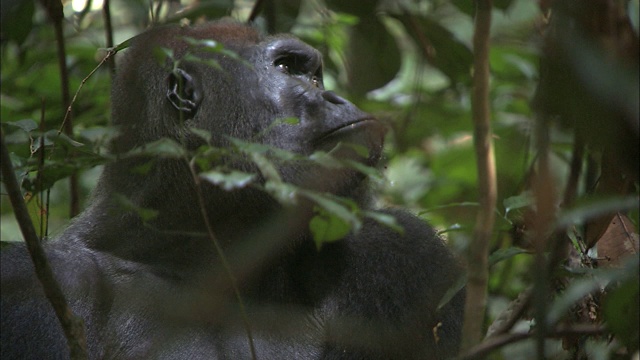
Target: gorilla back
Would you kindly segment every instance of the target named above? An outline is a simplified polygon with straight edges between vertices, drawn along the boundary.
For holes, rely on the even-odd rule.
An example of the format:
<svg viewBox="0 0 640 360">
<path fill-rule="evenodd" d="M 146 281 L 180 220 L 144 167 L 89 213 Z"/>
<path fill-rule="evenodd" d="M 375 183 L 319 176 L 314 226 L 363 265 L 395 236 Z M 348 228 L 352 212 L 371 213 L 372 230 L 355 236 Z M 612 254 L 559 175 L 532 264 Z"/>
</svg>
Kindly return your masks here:
<svg viewBox="0 0 640 360">
<path fill-rule="evenodd" d="M 375 119 L 323 87 L 320 52 L 288 35 L 263 37 L 249 27 L 226 21 L 194 27 L 161 27 L 135 37 L 119 65 L 112 93 L 112 117 L 120 132 L 110 147 L 118 160 L 106 165 L 89 206 L 58 238 L 45 244 L 48 258 L 74 312 L 84 318 L 90 357 L 126 359 L 227 359 L 250 358 L 250 337 L 258 359 L 439 359 L 453 356 L 458 349 L 464 294 L 462 290 L 440 309 L 439 302 L 462 272 L 453 257 L 428 224 L 400 210 L 382 210 L 394 216 L 405 231 L 398 232 L 369 219 L 345 237 L 316 249 L 308 224 L 314 213 L 313 202 L 301 198 L 285 207 L 260 187 L 270 176 L 247 157 L 218 151 L 192 167 L 186 157 L 165 157 L 134 150 L 164 138 L 173 139 L 191 155 L 208 143 L 218 149 L 233 148 L 235 139 L 259 143 L 297 154 L 296 159 L 277 166 L 277 177 L 300 188 L 352 198 L 362 209 L 368 209 L 367 177 L 350 167 L 324 167 L 301 160 L 317 151 L 331 151 L 334 157 L 373 166 L 379 161 L 385 129 Z M 64 359 L 69 357 L 63 332 L 37 280 L 25 247 L 18 245 L 2 252 L 1 341 L 2 359 Z M 196 177 L 195 172 L 209 167 L 256 174 L 254 184 L 229 191 Z M 153 209 L 157 215 L 143 221 L 135 208 Z M 245 306 L 241 309 L 233 285 L 235 280 Z M 219 242 L 228 264 L 222 261 L 213 239 Z M 279 119 L 298 118 L 294 126 Z"/>
</svg>

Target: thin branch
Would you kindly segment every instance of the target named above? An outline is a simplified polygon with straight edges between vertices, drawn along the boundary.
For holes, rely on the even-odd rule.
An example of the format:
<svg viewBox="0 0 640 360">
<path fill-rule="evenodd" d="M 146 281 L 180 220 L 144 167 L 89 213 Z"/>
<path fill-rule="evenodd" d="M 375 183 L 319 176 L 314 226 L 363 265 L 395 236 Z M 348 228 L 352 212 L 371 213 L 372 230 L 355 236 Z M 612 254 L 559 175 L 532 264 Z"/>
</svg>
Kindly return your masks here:
<svg viewBox="0 0 640 360">
<path fill-rule="evenodd" d="M 480 209 L 477 215 L 473 239 L 468 250 L 468 278 L 463 331 L 462 350 L 467 349 L 480 342 L 482 338 L 486 304 L 488 277 L 488 259 L 489 245 L 493 232 L 497 191 L 495 163 L 490 116 L 489 87 L 489 51 L 492 0 L 477 0 L 477 4 L 473 42 L 474 50 L 474 65 L 472 107 L 474 131 L 474 141 L 477 164 Z"/>
<path fill-rule="evenodd" d="M 113 31 L 111 21 L 110 0 L 104 0 L 103 7 L 103 17 L 105 25 L 106 48 L 110 49 L 114 47 L 113 38 Z M 112 79 L 115 75 L 115 60 L 113 57 L 109 57 L 108 62 L 108 66 Z"/>
<path fill-rule="evenodd" d="M 251 356 L 252 360 L 257 360 L 251 326 L 248 317 L 236 278 L 226 257 L 223 249 L 214 232 L 210 222 L 202 190 L 201 180 L 196 171 L 194 164 L 188 164 L 195 184 L 196 194 L 198 201 L 200 212 L 204 222 L 208 235 L 216 250 L 222 266 L 225 271 L 239 306 L 242 320 L 247 334 Z"/>
<path fill-rule="evenodd" d="M 82 319 L 73 314 L 60 287 L 55 278 L 32 222 L 22 196 L 13 168 L 7 147 L 4 140 L 4 133 L 0 128 L 0 139 L 1 171 L 4 183 L 17 220 L 26 243 L 27 248 L 34 265 L 36 275 L 42 285 L 46 297 L 52 305 L 64 331 L 70 351 L 71 359 L 78 360 L 87 359 L 86 340 Z"/>
<path fill-rule="evenodd" d="M 64 35 L 62 24 L 64 16 L 61 2 L 56 0 L 41 0 L 42 5 L 46 8 L 49 17 L 53 24 L 55 32 L 56 38 L 58 60 L 61 82 L 61 92 L 63 108 L 70 108 L 71 100 L 70 102 L 69 79 L 68 70 L 66 64 L 66 53 Z M 78 179 L 76 171 L 69 176 L 70 190 L 70 217 L 73 217 L 79 213 L 80 205 Z M 72 114 L 68 112 L 63 121 L 62 126 L 66 135 L 72 136 L 73 132 Z"/>
<path fill-rule="evenodd" d="M 535 330 L 531 332 L 519 332 L 506 334 L 489 338 L 471 349 L 458 358 L 458 360 L 476 359 L 488 355 L 490 352 L 509 344 L 528 339 L 537 335 Z M 546 338 L 559 338 L 576 335 L 585 336 L 591 336 L 603 334 L 606 330 L 604 327 L 596 325 L 585 325 L 578 324 L 574 325 L 560 327 L 552 331 L 546 333 Z"/>
</svg>

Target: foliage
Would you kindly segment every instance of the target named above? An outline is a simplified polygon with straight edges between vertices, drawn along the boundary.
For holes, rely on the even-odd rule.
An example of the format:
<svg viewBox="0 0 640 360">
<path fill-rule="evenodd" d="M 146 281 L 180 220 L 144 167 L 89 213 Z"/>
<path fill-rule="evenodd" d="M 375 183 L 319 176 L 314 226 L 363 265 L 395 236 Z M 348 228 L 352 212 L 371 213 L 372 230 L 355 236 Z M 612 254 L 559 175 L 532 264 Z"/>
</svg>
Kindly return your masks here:
<svg viewBox="0 0 640 360">
<path fill-rule="evenodd" d="M 539 172 L 540 139 L 548 134 L 554 193 L 576 192 L 570 202 L 558 200 L 552 232 L 572 245 L 568 262 L 555 264 L 560 285 L 550 294 L 545 323 L 549 334 L 556 325 L 608 325 L 607 330 L 593 334 L 572 333 L 547 341 L 547 357 L 585 354 L 604 359 L 638 352 L 638 197 L 637 156 L 638 92 L 637 59 L 621 51 L 606 52 L 589 32 L 551 42 L 553 31 L 537 32 L 549 18 L 549 9 L 539 9 L 535 1 L 494 1 L 491 47 L 491 111 L 498 179 L 497 220 L 491 245 L 487 327 L 499 327 L 505 313 L 514 312 L 515 300 L 535 283 L 538 270 L 533 263 L 541 239 L 535 237 L 539 195 L 533 187 Z M 377 200 L 382 206 L 408 206 L 432 223 L 462 257 L 472 238 L 479 198 L 470 115 L 473 2 L 428 0 L 410 1 L 373 0 L 363 1 L 277 1 L 271 1 L 274 16 L 260 17 L 256 23 L 266 30 L 292 32 L 322 51 L 325 57 L 325 84 L 390 125 L 382 175 L 353 163 L 339 163 L 327 153 L 316 153 L 306 160 L 281 150 L 233 140 L 233 150 L 205 147 L 189 154 L 178 144 L 164 139 L 133 151 L 130 156 L 145 154 L 181 158 L 201 166 L 203 179 L 229 190 L 259 184 L 255 175 L 224 168 L 205 168 L 203 160 L 229 155 L 228 150 L 251 159 L 266 180 L 263 189 L 285 203 L 299 196 L 316 202 L 316 216 L 310 225 L 319 246 L 358 229 L 365 216 L 395 228 L 393 219 L 360 209 L 348 201 L 288 185 L 279 178 L 275 164 L 280 161 L 305 160 L 326 166 L 356 167 L 371 176 L 381 192 Z M 105 65 L 88 77 L 105 53 L 104 21 L 99 8 L 74 11 L 72 2 L 65 2 L 66 61 L 72 92 L 82 87 L 73 105 L 73 136 L 60 133 L 66 109 L 60 99 L 61 82 L 54 36 L 44 10 L 25 0 L 2 12 L 2 130 L 35 225 L 42 237 L 59 232 L 68 220 L 69 189 L 66 177 L 79 171 L 81 199 L 87 199 L 97 180 L 100 166 L 112 160 L 105 147 L 116 130 L 109 125 L 110 72 Z M 231 12 L 237 18 L 246 20 L 252 5 L 245 1 L 181 1 L 190 6 L 185 12 L 174 2 L 142 2 L 114 1 L 111 15 L 116 43 L 125 49 L 127 40 L 152 23 L 210 20 Z M 533 357 L 533 339 L 493 348 L 492 359 Z M 3 195 L 1 212 L 2 242 L 21 239 L 10 205 Z M 541 329 L 530 311 L 522 311 L 513 329 Z M 638 33 L 637 0 L 630 0 L 626 8 L 636 42 Z M 586 143 L 576 184 L 572 186 L 573 158 L 582 141 Z M 223 52 L 227 51 L 215 42 L 192 41 L 192 46 Z M 552 19 L 570 15 L 576 2 L 567 1 L 569 9 L 553 8 Z M 608 66 L 610 52 L 632 66 Z M 610 173 L 626 173 L 624 191 L 620 181 L 607 180 Z M 635 131 L 615 128 L 621 118 L 635 125 Z M 154 217 L 150 209 L 139 209 L 141 217 Z M 278 123 L 297 125 L 297 119 L 278 119 Z M 559 62 L 546 62 L 544 55 L 553 54 Z M 564 35 L 572 32 L 558 25 Z M 580 74 L 594 74 L 583 81 Z M 610 344 L 606 334 L 616 335 Z M 615 252 L 620 244 L 628 250 Z M 122 206 L 133 206 L 125 198 Z M 207 134 L 197 134 L 208 142 Z M 172 57 L 166 51 L 158 56 Z"/>
</svg>

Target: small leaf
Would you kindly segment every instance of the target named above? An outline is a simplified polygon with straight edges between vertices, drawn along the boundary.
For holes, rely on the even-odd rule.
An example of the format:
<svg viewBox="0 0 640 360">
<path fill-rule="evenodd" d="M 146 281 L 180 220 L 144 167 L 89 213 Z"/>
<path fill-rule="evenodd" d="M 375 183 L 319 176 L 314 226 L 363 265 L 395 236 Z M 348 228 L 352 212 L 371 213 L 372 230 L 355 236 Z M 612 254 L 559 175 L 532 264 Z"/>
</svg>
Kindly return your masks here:
<svg viewBox="0 0 640 360">
<path fill-rule="evenodd" d="M 354 231 L 358 232 L 362 225 L 362 220 L 355 214 L 360 210 L 352 206 L 352 210 L 341 203 L 331 195 L 322 194 L 307 190 L 300 190 L 300 194 L 315 202 L 319 206 L 333 215 L 338 217 L 343 221 L 349 224 Z"/>
<path fill-rule="evenodd" d="M 44 135 L 48 138 L 55 142 L 59 140 L 74 147 L 81 147 L 85 145 L 72 139 L 67 135 L 63 133 L 58 133 L 58 131 L 56 130 L 50 130 Z"/>
<path fill-rule="evenodd" d="M 162 139 L 143 145 L 132 150 L 125 154 L 125 157 L 142 156 L 140 155 L 155 156 L 165 158 L 184 158 L 187 154 L 186 150 L 174 140 L 167 138 L 162 138 Z"/>
<path fill-rule="evenodd" d="M 28 133 L 38 128 L 38 124 L 32 119 L 23 119 L 18 121 L 12 122 L 8 122 L 5 124 L 12 126 L 17 127 L 23 130 Z"/>
<path fill-rule="evenodd" d="M 265 190 L 279 202 L 284 205 L 295 205 L 297 202 L 297 195 L 299 190 L 296 186 L 279 181 L 267 181 L 265 185 Z"/>
<path fill-rule="evenodd" d="M 377 211 L 364 211 L 363 213 L 365 216 L 370 218 L 381 224 L 390 228 L 400 234 L 404 234 L 404 228 L 398 223 L 396 218 L 392 215 Z"/>
<path fill-rule="evenodd" d="M 501 261 L 506 260 L 514 256 L 525 253 L 530 253 L 527 250 L 515 247 L 511 247 L 504 249 L 499 249 L 490 255 L 488 260 L 489 262 L 489 266 L 492 266 Z"/>
<path fill-rule="evenodd" d="M 189 127 L 188 130 L 195 135 L 209 143 L 211 142 L 212 135 L 209 131 L 198 128 L 193 127 Z"/>
<path fill-rule="evenodd" d="M 153 55 L 156 60 L 159 64 L 164 65 L 167 59 L 169 59 L 173 60 L 174 58 L 174 54 L 173 50 L 168 48 L 162 47 L 154 47 L 153 51 Z"/>
<path fill-rule="evenodd" d="M 342 168 L 344 165 L 339 161 L 332 156 L 325 152 L 321 151 L 317 151 L 310 155 L 309 159 L 327 168 Z"/>
<path fill-rule="evenodd" d="M 212 170 L 200 174 L 200 177 L 216 185 L 221 185 L 224 190 L 228 191 L 236 189 L 245 187 L 251 183 L 257 175 L 238 171 L 232 171 L 227 173 L 216 170 Z"/>
<path fill-rule="evenodd" d="M 314 207 L 316 214 L 311 220 L 309 224 L 309 227 L 315 242 L 318 249 L 320 249 L 324 242 L 334 242 L 342 239 L 349 234 L 351 228 L 348 223 L 339 217 L 332 214 L 320 207 Z"/>
<path fill-rule="evenodd" d="M 265 179 L 276 182 L 283 182 L 278 171 L 274 164 L 270 161 L 263 155 L 259 153 L 251 153 L 250 155 L 252 160 L 259 168 L 261 173 Z"/>
<path fill-rule="evenodd" d="M 531 206 L 535 204 L 535 200 L 532 193 L 529 191 L 525 191 L 519 195 L 510 197 L 503 200 L 503 205 L 505 208 L 505 218 L 508 213 L 512 210 L 518 209 Z"/>
<path fill-rule="evenodd" d="M 192 54 L 188 54 L 184 56 L 184 60 L 205 65 L 218 70 L 222 70 L 222 68 L 218 61 L 214 59 L 207 58 L 203 58 Z"/>
<path fill-rule="evenodd" d="M 121 206 L 126 210 L 132 211 L 136 213 L 145 222 L 154 219 L 159 213 L 157 210 L 148 208 L 141 207 L 132 202 L 129 198 L 119 194 L 116 194 L 116 199 Z"/>
<path fill-rule="evenodd" d="M 438 305 L 437 310 L 439 310 L 443 307 L 466 285 L 467 281 L 467 273 L 462 273 L 456 280 L 454 284 L 449 287 L 445 293 L 440 301 Z"/>
</svg>

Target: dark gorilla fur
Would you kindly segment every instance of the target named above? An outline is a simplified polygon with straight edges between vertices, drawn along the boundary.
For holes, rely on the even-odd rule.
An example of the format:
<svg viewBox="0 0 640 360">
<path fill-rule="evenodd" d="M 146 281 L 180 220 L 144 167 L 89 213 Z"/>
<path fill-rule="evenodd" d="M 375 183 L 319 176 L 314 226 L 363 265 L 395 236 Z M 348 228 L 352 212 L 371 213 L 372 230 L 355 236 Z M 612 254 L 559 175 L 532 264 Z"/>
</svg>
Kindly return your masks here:
<svg viewBox="0 0 640 360">
<path fill-rule="evenodd" d="M 464 291 L 460 292 L 440 310 L 437 305 L 461 273 L 457 262 L 431 228 L 418 218 L 399 210 L 382 210 L 395 217 L 405 231 L 400 233 L 369 219 L 360 230 L 317 250 L 308 229 L 314 205 L 299 199 L 296 206 L 282 206 L 268 194 L 252 186 L 227 192 L 206 182 L 200 198 L 187 164 L 179 159 L 121 156 L 106 166 L 89 206 L 57 239 L 44 244 L 48 258 L 74 312 L 84 319 L 91 359 L 250 359 L 249 341 L 233 290 L 203 220 L 198 200 L 203 200 L 214 235 L 221 243 L 240 288 L 258 359 L 442 359 L 456 354 L 460 338 Z M 259 142 L 303 155 L 334 148 L 338 143 L 354 143 L 368 148 L 370 155 L 363 157 L 345 147 L 335 155 L 375 166 L 380 156 L 384 130 L 377 121 L 347 101 L 323 89 L 321 56 L 316 50 L 288 35 L 263 37 L 249 27 L 226 21 L 194 27 L 173 26 L 154 29 L 135 38 L 121 61 L 112 91 L 112 117 L 120 132 L 112 144 L 112 153 L 121 154 L 161 138 L 172 138 L 191 151 L 205 143 L 189 127 L 207 131 L 215 147 L 229 146 L 229 137 Z M 69 356 L 62 329 L 36 278 L 25 247 L 18 245 L 2 252 L 1 343 L 2 359 L 63 359 Z M 296 162 L 278 168 L 285 182 L 354 199 L 363 208 L 368 208 L 367 182 L 363 174 L 351 169 L 330 169 Z M 214 39 L 242 58 L 243 62 L 228 54 L 197 51 L 184 38 Z M 153 56 L 159 47 L 172 48 L 176 60 L 188 52 L 202 59 L 216 59 L 221 69 L 200 62 L 183 60 L 174 72 L 172 59 Z M 122 208 L 121 196 L 140 207 L 158 210 L 158 216 L 144 223 L 136 212 Z M 217 160 L 239 170 L 258 172 L 250 162 L 224 158 Z M 298 117 L 298 125 L 273 125 L 276 119 Z M 152 163 L 148 172 L 137 171 L 139 166 Z"/>
</svg>

